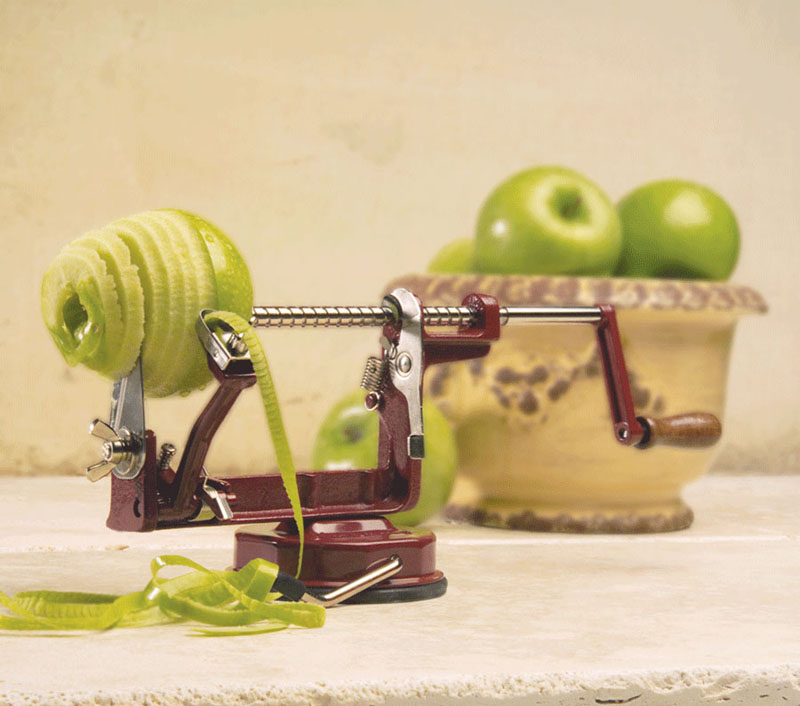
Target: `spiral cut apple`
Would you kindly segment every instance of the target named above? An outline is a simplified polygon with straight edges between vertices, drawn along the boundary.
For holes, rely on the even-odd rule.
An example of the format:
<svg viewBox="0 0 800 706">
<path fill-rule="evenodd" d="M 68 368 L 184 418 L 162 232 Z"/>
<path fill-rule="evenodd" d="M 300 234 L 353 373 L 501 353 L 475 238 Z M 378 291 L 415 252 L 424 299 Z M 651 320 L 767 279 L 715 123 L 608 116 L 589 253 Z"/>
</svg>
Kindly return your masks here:
<svg viewBox="0 0 800 706">
<path fill-rule="evenodd" d="M 232 311 L 248 319 L 252 305 L 252 286 L 244 260 L 228 238 L 213 225 L 195 215 L 177 210 L 166 209 L 146 212 L 113 222 L 100 230 L 90 232 L 66 246 L 47 269 L 42 283 L 42 312 L 47 327 L 68 365 L 82 364 L 113 380 L 128 374 L 141 354 L 145 395 L 161 398 L 175 393 L 185 394 L 204 385 L 212 378 L 194 330 L 197 313 L 204 308 Z"/>
<path fill-rule="evenodd" d="M 186 394 L 205 385 L 211 378 L 204 349 L 195 334 L 195 323 L 200 310 L 213 310 L 212 317 L 227 324 L 243 335 L 253 363 L 280 472 L 300 535 L 299 574 L 303 550 L 303 526 L 295 469 L 267 361 L 259 340 L 248 323 L 252 307 L 252 284 L 242 256 L 224 233 L 198 216 L 182 211 L 166 209 L 139 213 L 82 236 L 64 248 L 45 272 L 42 288 L 42 310 L 45 323 L 61 353 L 70 365 L 82 364 L 114 380 L 128 375 L 141 355 L 144 391 L 150 397 L 161 397 L 177 393 Z"/>
</svg>

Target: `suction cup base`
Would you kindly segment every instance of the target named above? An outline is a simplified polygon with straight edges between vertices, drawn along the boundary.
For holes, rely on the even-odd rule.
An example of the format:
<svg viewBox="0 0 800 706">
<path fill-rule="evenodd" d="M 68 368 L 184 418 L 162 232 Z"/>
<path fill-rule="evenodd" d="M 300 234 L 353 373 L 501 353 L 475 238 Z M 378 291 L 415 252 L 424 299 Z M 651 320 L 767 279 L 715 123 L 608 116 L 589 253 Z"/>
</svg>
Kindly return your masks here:
<svg viewBox="0 0 800 706">
<path fill-rule="evenodd" d="M 445 577 L 435 566 L 435 535 L 427 530 L 397 528 L 385 517 L 368 517 L 314 520 L 305 525 L 304 557 L 299 578 L 313 593 L 324 593 L 359 578 L 393 555 L 400 557 L 403 567 L 398 573 L 374 587 L 348 599 L 346 603 L 384 603 L 416 601 L 439 597 L 445 593 L 447 585 Z M 299 537 L 293 522 L 283 522 L 276 526 L 258 526 L 244 528 L 236 532 L 234 568 L 239 569 L 255 558 L 262 558 L 277 564 L 281 570 L 291 575 L 296 575 L 299 550 Z"/>
</svg>

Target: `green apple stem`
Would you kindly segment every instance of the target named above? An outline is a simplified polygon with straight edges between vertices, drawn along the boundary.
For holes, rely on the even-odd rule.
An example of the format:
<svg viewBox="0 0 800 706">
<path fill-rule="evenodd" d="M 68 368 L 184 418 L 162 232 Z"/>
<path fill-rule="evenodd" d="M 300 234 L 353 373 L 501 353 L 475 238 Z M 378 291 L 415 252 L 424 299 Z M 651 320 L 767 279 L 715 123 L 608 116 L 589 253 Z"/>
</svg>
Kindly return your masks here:
<svg viewBox="0 0 800 706">
<path fill-rule="evenodd" d="M 568 199 L 563 205 L 561 209 L 561 212 L 564 217 L 571 220 L 576 216 L 583 202 L 580 194 L 575 194 L 573 198 Z"/>
</svg>

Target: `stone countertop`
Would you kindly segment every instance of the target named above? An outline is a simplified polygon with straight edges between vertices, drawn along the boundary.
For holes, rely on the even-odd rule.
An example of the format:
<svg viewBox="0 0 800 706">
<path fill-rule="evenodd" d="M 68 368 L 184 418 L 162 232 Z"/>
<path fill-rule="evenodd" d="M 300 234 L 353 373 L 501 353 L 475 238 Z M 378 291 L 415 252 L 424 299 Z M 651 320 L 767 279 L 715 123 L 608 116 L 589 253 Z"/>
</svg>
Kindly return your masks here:
<svg viewBox="0 0 800 706">
<path fill-rule="evenodd" d="M 744 477 L 709 476 L 688 487 L 684 496 L 697 515 L 693 528 L 672 534 L 626 536 L 525 533 L 455 525 L 436 525 L 439 564 L 450 580 L 448 593 L 440 599 L 410 604 L 346 606 L 329 610 L 326 626 L 318 630 L 294 629 L 274 634 L 211 639 L 191 637 L 185 624 L 50 637 L 5 633 L 0 636 L 0 704 L 236 704 L 493 704 L 585 705 L 634 703 L 640 705 L 718 704 L 800 705 L 800 522 L 800 476 Z M 8 593 L 39 588 L 124 593 L 143 587 L 149 576 L 149 560 L 158 553 L 182 553 L 214 569 L 230 565 L 233 527 L 168 530 L 147 534 L 121 534 L 105 529 L 109 490 L 106 482 L 93 485 L 80 478 L 51 477 L 30 479 L 0 478 L 0 590 Z"/>
</svg>

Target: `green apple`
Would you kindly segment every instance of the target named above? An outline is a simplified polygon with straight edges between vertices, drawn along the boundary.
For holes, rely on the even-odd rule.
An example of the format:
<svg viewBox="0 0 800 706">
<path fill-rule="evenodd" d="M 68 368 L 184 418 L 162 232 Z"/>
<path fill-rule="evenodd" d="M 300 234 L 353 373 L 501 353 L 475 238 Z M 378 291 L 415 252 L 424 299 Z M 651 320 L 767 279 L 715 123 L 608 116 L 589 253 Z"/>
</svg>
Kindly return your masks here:
<svg viewBox="0 0 800 706">
<path fill-rule="evenodd" d="M 316 438 L 312 455 L 312 466 L 316 469 L 331 471 L 375 467 L 377 460 L 379 429 L 378 413 L 365 409 L 364 402 L 366 393 L 362 390 L 357 390 L 337 402 L 323 421 Z M 425 401 L 423 407 L 425 442 L 425 457 L 422 463 L 422 477 L 420 498 L 415 508 L 390 515 L 391 521 L 403 525 L 416 525 L 433 516 L 445 505 L 451 492 L 457 468 L 457 452 L 455 438 L 449 423 L 434 403 Z"/>
<path fill-rule="evenodd" d="M 618 209 L 623 230 L 622 254 L 616 273 L 621 276 L 640 277 L 695 278 L 721 280 L 729 277 L 737 262 L 740 242 L 737 220 L 729 205 L 717 193 L 702 185 L 684 180 L 662 180 L 643 185 L 631 192 L 619 202 Z"/>
<path fill-rule="evenodd" d="M 439 250 L 429 264 L 427 270 L 431 273 L 468 273 L 474 271 L 474 260 L 475 242 L 474 238 L 462 238 L 449 243 Z"/>
<path fill-rule="evenodd" d="M 240 254 L 224 234 L 201 217 L 178 210 L 164 209 L 139 213 L 82 236 L 65 247 L 46 270 L 42 285 L 42 314 L 51 336 L 69 365 L 82 364 L 114 380 L 126 375 L 141 356 L 145 391 L 148 396 L 166 396 L 177 392 L 187 393 L 211 380 L 204 351 L 197 338 L 195 324 L 199 311 L 205 308 L 229 310 L 249 319 L 252 305 L 252 289 L 248 270 Z"/>
<path fill-rule="evenodd" d="M 594 183 L 571 169 L 555 166 L 541 166 L 520 172 L 502 183 L 490 194 L 480 210 L 476 227 L 475 267 L 478 272 L 506 274 L 537 274 L 606 276 L 616 267 L 621 247 L 621 228 L 616 210 L 607 195 Z"/>
</svg>

